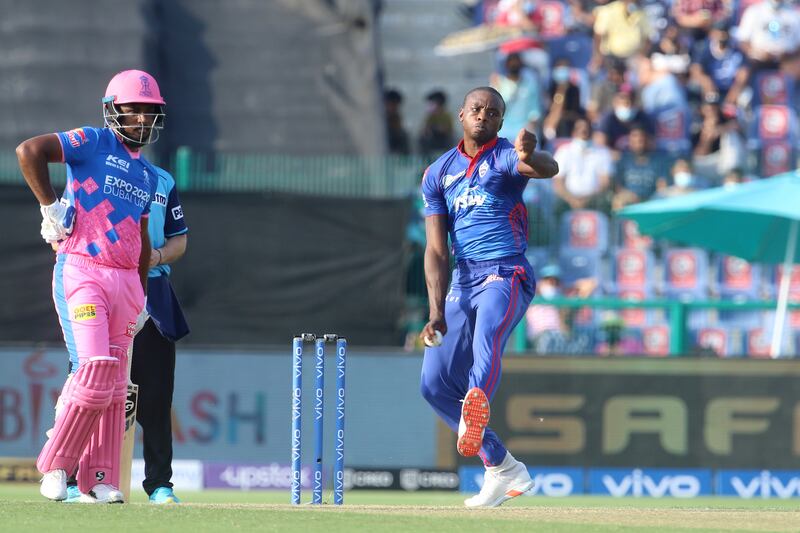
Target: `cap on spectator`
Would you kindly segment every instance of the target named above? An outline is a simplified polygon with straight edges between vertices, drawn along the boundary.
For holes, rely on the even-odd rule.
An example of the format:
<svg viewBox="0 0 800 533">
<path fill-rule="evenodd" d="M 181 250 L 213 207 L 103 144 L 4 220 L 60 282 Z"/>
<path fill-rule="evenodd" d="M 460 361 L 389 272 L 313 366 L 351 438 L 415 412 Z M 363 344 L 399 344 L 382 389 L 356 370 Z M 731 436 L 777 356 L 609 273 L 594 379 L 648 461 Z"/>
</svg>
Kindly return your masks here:
<svg viewBox="0 0 800 533">
<path fill-rule="evenodd" d="M 539 275 L 540 278 L 560 278 L 560 269 L 558 265 L 553 264 L 549 264 L 541 268 Z"/>
</svg>

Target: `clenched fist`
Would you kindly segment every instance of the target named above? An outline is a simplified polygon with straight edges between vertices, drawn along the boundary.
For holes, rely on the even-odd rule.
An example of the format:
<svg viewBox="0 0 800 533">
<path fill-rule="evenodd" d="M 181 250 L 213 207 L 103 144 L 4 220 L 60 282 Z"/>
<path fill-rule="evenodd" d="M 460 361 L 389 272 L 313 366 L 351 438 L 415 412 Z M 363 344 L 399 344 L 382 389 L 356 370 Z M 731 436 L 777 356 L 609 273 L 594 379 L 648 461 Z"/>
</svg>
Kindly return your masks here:
<svg viewBox="0 0 800 533">
<path fill-rule="evenodd" d="M 529 157 L 535 152 L 538 141 L 537 136 L 533 133 L 524 128 L 521 128 L 515 140 L 514 145 L 520 161 L 527 162 Z"/>
</svg>

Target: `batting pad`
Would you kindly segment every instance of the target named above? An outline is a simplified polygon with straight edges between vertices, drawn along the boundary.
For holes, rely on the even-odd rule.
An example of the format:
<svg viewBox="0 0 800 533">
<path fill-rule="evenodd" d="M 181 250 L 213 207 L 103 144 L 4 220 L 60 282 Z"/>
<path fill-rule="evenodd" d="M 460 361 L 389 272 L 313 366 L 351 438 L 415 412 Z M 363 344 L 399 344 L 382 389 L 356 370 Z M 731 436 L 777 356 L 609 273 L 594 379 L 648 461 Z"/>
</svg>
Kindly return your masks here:
<svg viewBox="0 0 800 533">
<path fill-rule="evenodd" d="M 119 370 L 119 363 L 117 359 L 109 357 L 90 358 L 86 363 L 82 364 L 65 386 L 62 395 L 64 405 L 57 417 L 51 436 L 45 444 L 37 460 L 37 468 L 42 474 L 58 469 L 64 469 L 68 475 L 74 474 L 80 457 L 97 427 L 101 415 L 111 403 Z"/>
<path fill-rule="evenodd" d="M 110 485 L 118 489 L 120 474 L 120 459 L 125 420 L 124 408 L 127 397 L 127 355 L 125 350 L 111 345 L 111 356 L 119 362 L 118 372 L 114 377 L 114 386 L 111 401 L 109 405 L 102 414 L 96 431 L 92 434 L 88 444 L 80 459 L 77 478 L 78 486 L 82 493 L 88 493 L 95 484 L 102 483 Z"/>
</svg>

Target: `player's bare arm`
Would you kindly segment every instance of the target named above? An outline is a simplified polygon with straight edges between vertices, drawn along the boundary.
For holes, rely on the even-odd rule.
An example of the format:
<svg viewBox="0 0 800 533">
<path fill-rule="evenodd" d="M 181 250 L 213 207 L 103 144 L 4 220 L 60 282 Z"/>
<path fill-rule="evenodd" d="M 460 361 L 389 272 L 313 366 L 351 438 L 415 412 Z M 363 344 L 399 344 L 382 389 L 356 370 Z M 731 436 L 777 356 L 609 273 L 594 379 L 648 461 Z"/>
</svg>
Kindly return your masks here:
<svg viewBox="0 0 800 533">
<path fill-rule="evenodd" d="M 41 205 L 50 205 L 58 198 L 51 184 L 49 172 L 47 166 L 48 162 L 59 162 L 63 160 L 62 148 L 57 135 L 52 133 L 34 137 L 22 142 L 16 149 L 16 153 L 21 171 L 27 184 Z"/>
<path fill-rule="evenodd" d="M 514 145 L 519 158 L 518 170 L 521 174 L 530 178 L 539 179 L 544 179 L 551 178 L 557 174 L 559 170 L 558 164 L 555 160 L 549 153 L 536 150 L 538 140 L 535 134 L 523 128 L 519 132 L 515 140 Z"/>
<path fill-rule="evenodd" d="M 148 231 L 148 217 L 142 217 L 140 222 L 141 232 L 141 248 L 138 266 L 138 271 L 145 296 L 147 293 L 147 284 L 148 272 L 150 268 L 150 264 L 151 244 Z"/>
<path fill-rule="evenodd" d="M 448 240 L 447 233 L 447 215 L 433 215 L 426 217 L 426 237 L 427 241 L 424 259 L 424 269 L 430 309 L 429 320 L 420 333 L 420 338 L 434 338 L 435 331 L 439 331 L 443 336 L 447 330 L 444 316 L 445 298 L 449 281 L 449 253 L 447 245 Z"/>
<path fill-rule="evenodd" d="M 150 256 L 150 267 L 167 264 L 171 264 L 178 261 L 185 253 L 188 242 L 187 234 L 182 234 L 171 237 L 168 237 L 163 247 L 159 248 L 154 248 Z"/>
</svg>

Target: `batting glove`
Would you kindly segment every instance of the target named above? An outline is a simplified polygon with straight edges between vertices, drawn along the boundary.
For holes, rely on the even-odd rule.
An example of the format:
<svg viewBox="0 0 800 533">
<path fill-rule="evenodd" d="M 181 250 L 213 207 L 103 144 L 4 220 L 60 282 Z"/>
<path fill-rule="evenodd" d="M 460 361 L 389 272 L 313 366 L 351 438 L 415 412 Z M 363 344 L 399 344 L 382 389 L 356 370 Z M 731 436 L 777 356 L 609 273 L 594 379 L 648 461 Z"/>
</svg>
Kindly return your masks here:
<svg viewBox="0 0 800 533">
<path fill-rule="evenodd" d="M 46 206 L 40 206 L 40 210 L 43 220 L 40 233 L 45 242 L 52 243 L 66 239 L 72 232 L 74 225 L 75 213 L 75 209 L 63 199 Z"/>
</svg>

